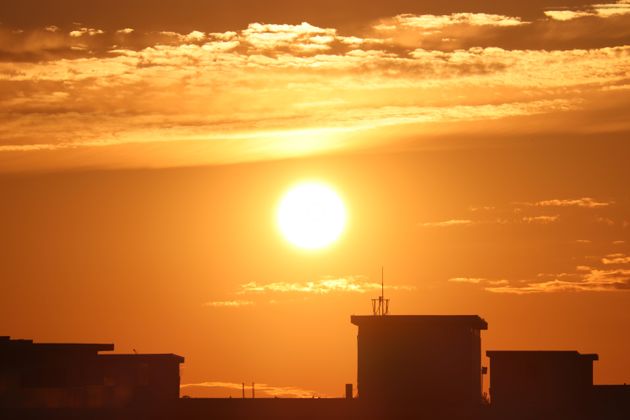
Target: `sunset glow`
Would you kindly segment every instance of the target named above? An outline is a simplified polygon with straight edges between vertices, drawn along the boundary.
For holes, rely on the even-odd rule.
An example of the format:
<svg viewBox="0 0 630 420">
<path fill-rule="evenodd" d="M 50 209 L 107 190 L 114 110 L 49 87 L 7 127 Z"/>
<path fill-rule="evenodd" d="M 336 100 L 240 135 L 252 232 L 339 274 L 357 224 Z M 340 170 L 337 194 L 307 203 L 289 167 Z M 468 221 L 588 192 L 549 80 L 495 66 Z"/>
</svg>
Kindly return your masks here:
<svg viewBox="0 0 630 420">
<path fill-rule="evenodd" d="M 286 239 L 298 247 L 306 249 L 319 249 L 327 246 L 339 238 L 345 226 L 346 220 L 346 212 L 344 204 L 338 195 L 329 187 L 320 183 L 309 182 L 297 185 L 287 192 L 279 206 L 277 216 L 279 228 Z"/>
<path fill-rule="evenodd" d="M 441 0 L 323 0 L 307 2 L 280 0 L 0 0 L 0 336 L 54 343 L 116 343 L 116 352 L 146 354 L 174 353 L 181 356 L 181 396 L 242 398 L 243 382 L 259 397 L 344 397 L 344 385 L 352 383 L 357 394 L 357 330 L 349 315 L 371 315 L 379 297 L 388 301 L 390 316 L 475 314 L 489 323 L 482 335 L 482 356 L 486 350 L 572 350 L 600 355 L 594 371 L 595 384 L 630 384 L 630 193 L 630 0 L 445 1 Z M 489 375 L 482 380 L 485 393 L 491 389 Z"/>
</svg>

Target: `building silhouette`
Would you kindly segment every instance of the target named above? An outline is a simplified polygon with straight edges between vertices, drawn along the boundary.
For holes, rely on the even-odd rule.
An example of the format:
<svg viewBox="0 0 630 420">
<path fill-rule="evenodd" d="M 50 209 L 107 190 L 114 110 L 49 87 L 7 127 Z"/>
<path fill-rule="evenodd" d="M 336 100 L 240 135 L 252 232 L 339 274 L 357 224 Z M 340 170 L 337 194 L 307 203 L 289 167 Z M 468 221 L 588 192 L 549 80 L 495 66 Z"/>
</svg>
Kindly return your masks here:
<svg viewBox="0 0 630 420">
<path fill-rule="evenodd" d="M 624 384 L 622 385 L 594 385 L 591 399 L 594 410 L 594 414 L 598 416 L 593 418 L 621 420 L 626 420 L 630 418 L 630 385 Z"/>
<path fill-rule="evenodd" d="M 490 394 L 492 402 L 492 408 L 498 415 L 522 416 L 529 418 L 533 416 L 558 416 L 576 418 L 592 408 L 593 384 L 593 362 L 599 359 L 597 354 L 581 354 L 576 351 L 487 351 L 487 355 L 490 359 Z"/>
<path fill-rule="evenodd" d="M 412 405 L 435 408 L 447 406 L 468 409 L 477 407 L 482 404 L 481 331 L 488 328 L 487 322 L 478 316 L 428 315 L 422 316 L 389 315 L 385 316 L 351 316 L 351 322 L 358 327 L 358 397 L 367 401 Z"/>
<path fill-rule="evenodd" d="M 0 408 L 104 408 L 137 406 L 157 401 L 166 402 L 178 402 L 180 381 L 179 365 L 184 362 L 184 358 L 173 354 L 103 354 L 99 352 L 114 350 L 114 344 L 81 344 L 35 343 L 31 340 L 13 340 L 8 337 L 0 337 Z"/>
<path fill-rule="evenodd" d="M 487 351 L 490 362 L 490 403 L 482 398 L 481 331 L 488 329 L 487 321 L 476 315 L 451 316 L 447 315 L 388 315 L 386 300 L 382 298 L 373 316 L 351 316 L 351 322 L 358 327 L 357 351 L 358 397 L 354 398 L 352 384 L 345 384 L 345 398 L 179 398 L 179 369 L 184 358 L 173 354 L 111 354 L 114 344 L 68 344 L 44 343 L 0 337 L 0 419 L 100 419 L 104 420 L 179 419 L 360 419 L 497 420 L 625 420 L 630 419 L 630 385 L 593 385 L 593 362 L 599 358 L 594 354 L 581 354 L 576 351 Z"/>
</svg>

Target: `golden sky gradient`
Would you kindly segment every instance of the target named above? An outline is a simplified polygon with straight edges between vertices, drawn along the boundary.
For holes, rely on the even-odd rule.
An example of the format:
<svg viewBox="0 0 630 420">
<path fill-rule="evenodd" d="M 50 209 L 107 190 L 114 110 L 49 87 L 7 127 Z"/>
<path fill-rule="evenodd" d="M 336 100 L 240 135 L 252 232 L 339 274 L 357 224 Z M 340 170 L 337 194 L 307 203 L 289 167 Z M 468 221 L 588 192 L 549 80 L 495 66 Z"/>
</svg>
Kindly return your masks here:
<svg viewBox="0 0 630 420">
<path fill-rule="evenodd" d="M 39 340 L 115 342 L 120 351 L 173 352 L 186 356 L 182 380 L 187 395 L 240 395 L 240 382 L 259 382 L 266 395 L 341 395 L 343 383 L 355 382 L 356 333 L 348 315 L 366 313 L 378 291 L 382 264 L 393 314 L 475 313 L 489 321 L 483 340 L 485 349 L 574 349 L 601 354 L 594 373 L 598 383 L 630 383 L 629 335 L 630 273 L 630 1 L 591 4 L 581 2 L 391 1 L 381 5 L 356 2 L 224 2 L 72 1 L 47 2 L 28 0 L 0 5 L 0 291 L 0 333 Z M 275 220 L 278 203 L 292 184 L 315 180 L 331 186 L 345 202 L 349 222 L 339 241 L 321 251 L 300 250 L 281 237 Z"/>
</svg>

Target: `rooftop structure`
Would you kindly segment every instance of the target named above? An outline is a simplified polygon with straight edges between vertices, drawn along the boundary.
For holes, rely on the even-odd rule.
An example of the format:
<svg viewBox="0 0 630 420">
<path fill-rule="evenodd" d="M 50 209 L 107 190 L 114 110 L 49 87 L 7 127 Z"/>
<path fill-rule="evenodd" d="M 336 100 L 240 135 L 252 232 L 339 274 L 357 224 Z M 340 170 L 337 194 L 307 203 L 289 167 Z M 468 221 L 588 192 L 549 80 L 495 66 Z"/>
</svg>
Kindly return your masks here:
<svg viewBox="0 0 630 420">
<path fill-rule="evenodd" d="M 384 316 L 351 316 L 351 322 L 359 327 L 358 336 L 358 389 L 359 399 L 372 402 L 396 402 L 428 407 L 447 406 L 475 407 L 482 404 L 481 377 L 481 350 L 480 331 L 487 329 L 486 321 L 475 315 L 388 315 Z"/>
<path fill-rule="evenodd" d="M 13 340 L 8 337 L 0 337 L 0 407 L 18 408 L 22 407 L 35 408 L 71 408 L 128 406 L 149 401 L 176 401 L 179 397 L 179 366 L 185 358 L 172 354 L 98 354 L 101 352 L 114 350 L 114 344 L 79 344 L 35 343 L 31 340 Z"/>
<path fill-rule="evenodd" d="M 569 414 L 582 412 L 590 406 L 593 384 L 593 362 L 599 359 L 597 354 L 581 354 L 576 351 L 487 351 L 487 355 L 490 359 L 490 393 L 493 410 L 500 412 L 519 413 L 523 414 L 532 412 Z"/>
</svg>

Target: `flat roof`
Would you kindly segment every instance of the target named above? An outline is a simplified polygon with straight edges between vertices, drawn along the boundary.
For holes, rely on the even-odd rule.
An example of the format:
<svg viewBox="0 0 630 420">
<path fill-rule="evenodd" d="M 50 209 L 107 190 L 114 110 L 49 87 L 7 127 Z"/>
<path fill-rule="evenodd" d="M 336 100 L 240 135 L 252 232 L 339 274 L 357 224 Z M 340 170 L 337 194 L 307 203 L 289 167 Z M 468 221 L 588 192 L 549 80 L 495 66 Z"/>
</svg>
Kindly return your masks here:
<svg viewBox="0 0 630 420">
<path fill-rule="evenodd" d="M 171 354 L 105 354 L 99 355 L 99 358 L 113 361 L 126 362 L 151 361 L 176 361 L 179 363 L 184 363 L 185 360 L 184 357 L 175 354 L 169 353 Z"/>
<path fill-rule="evenodd" d="M 490 350 L 486 351 L 486 355 L 491 358 L 495 357 L 506 358 L 538 358 L 540 359 L 545 358 L 549 359 L 551 358 L 576 357 L 594 360 L 599 360 L 598 354 L 582 354 L 574 350 Z"/>
<path fill-rule="evenodd" d="M 114 344 L 92 343 L 38 343 L 28 339 L 11 339 L 8 337 L 1 337 L 0 342 L 0 347 L 5 348 L 14 348 L 50 351 L 76 351 L 91 352 L 110 351 L 114 350 Z"/>
<path fill-rule="evenodd" d="M 449 327 L 458 326 L 469 328 L 474 328 L 480 330 L 487 330 L 488 324 L 484 319 L 477 315 L 387 315 L 383 316 L 375 315 L 351 315 L 351 323 L 360 327 L 364 325 L 393 324 L 398 325 L 423 326 Z"/>
<path fill-rule="evenodd" d="M 54 350 L 63 350 L 70 351 L 74 350 L 87 351 L 93 351 L 97 352 L 104 351 L 114 351 L 114 344 L 94 343 L 33 343 L 33 346 L 39 349 Z"/>
</svg>

